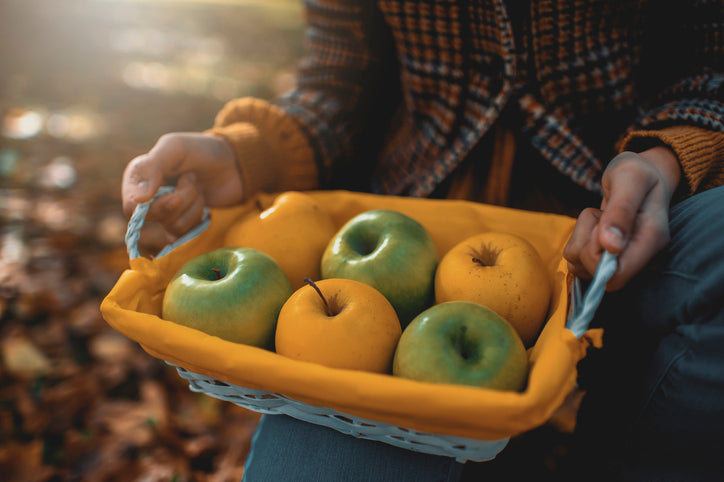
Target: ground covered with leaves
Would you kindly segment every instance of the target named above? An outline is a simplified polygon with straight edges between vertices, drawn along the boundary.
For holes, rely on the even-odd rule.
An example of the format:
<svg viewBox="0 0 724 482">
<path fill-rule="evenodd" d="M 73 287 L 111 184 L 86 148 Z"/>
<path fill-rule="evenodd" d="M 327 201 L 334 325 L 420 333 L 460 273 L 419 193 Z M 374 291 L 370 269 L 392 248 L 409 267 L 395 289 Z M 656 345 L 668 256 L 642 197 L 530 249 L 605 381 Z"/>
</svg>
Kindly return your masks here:
<svg viewBox="0 0 724 482">
<path fill-rule="evenodd" d="M 295 62 L 302 50 L 300 2 L 123 2 L 108 0 L 6 0 L 0 6 L 0 66 L 0 277 L 0 479 L 12 481 L 48 481 L 52 480 L 239 481 L 258 414 L 189 390 L 187 383 L 173 369 L 109 327 L 100 315 L 99 305 L 128 264 L 123 239 L 126 223 L 120 205 L 120 180 L 123 167 L 133 157 L 148 150 L 160 135 L 174 131 L 200 131 L 210 126 L 218 109 L 230 98 L 246 95 L 268 98 L 288 88 Z M 163 245 L 165 239 L 151 226 L 142 241 L 148 250 Z"/>
</svg>

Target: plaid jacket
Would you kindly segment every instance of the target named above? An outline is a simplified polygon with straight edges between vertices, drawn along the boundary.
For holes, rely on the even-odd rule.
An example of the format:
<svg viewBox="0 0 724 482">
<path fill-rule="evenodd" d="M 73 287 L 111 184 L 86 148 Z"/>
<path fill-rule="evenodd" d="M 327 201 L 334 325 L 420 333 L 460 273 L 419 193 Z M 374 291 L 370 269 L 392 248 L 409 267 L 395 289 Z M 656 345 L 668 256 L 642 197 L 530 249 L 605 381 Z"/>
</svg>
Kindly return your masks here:
<svg viewBox="0 0 724 482">
<path fill-rule="evenodd" d="M 363 177 L 372 175 L 376 193 L 427 196 L 446 178 L 499 118 L 504 107 L 516 111 L 521 133 L 549 162 L 575 182 L 593 191 L 600 190 L 600 178 L 606 162 L 615 152 L 616 142 L 631 131 L 665 129 L 670 126 L 687 126 L 721 133 L 724 129 L 724 11 L 721 1 L 700 0 L 668 2 L 583 0 L 415 0 L 307 0 L 308 54 L 300 66 L 297 88 L 274 103 L 299 122 L 311 141 L 323 187 L 341 171 Z M 720 161 L 717 177 L 724 176 Z"/>
</svg>

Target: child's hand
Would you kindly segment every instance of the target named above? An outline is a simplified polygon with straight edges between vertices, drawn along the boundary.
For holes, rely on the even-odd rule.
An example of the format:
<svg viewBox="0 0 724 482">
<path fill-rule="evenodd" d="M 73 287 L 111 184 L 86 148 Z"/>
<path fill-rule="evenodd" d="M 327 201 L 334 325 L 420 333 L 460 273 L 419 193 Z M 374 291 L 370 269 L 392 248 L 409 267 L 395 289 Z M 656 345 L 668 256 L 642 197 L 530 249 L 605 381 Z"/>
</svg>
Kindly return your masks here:
<svg viewBox="0 0 724 482">
<path fill-rule="evenodd" d="M 670 201 L 680 179 L 680 168 L 675 154 L 666 147 L 655 147 L 639 154 L 628 152 L 621 153 L 610 162 L 602 177 L 604 198 L 600 209 L 588 208 L 581 213 L 564 251 L 569 270 L 577 276 L 586 279 L 590 278 L 595 271 L 603 250 L 618 254 L 618 268 L 607 284 L 607 290 L 619 290 L 650 261 L 669 241 L 668 215 Z"/>
<path fill-rule="evenodd" d="M 132 214 L 137 204 L 151 200 L 160 186 L 165 183 L 176 184 L 176 191 L 157 198 L 148 212 L 147 219 L 159 222 L 168 233 L 176 237 L 184 234 L 201 222 L 204 208 L 228 206 L 241 202 L 243 195 L 242 183 L 231 146 L 220 137 L 197 133 L 175 133 L 162 136 L 150 151 L 133 159 L 125 168 L 122 185 L 123 210 L 128 217 Z"/>
</svg>

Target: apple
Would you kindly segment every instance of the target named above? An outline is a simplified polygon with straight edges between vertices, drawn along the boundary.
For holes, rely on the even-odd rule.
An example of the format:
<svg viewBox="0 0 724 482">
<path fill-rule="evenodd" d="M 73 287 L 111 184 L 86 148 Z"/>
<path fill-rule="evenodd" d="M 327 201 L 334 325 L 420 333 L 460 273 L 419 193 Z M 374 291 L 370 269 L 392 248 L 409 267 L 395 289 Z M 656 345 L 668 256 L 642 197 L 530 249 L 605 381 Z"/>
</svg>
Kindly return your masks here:
<svg viewBox="0 0 724 482">
<path fill-rule="evenodd" d="M 478 303 L 490 308 L 510 323 L 516 330 L 526 346 L 530 346 L 536 339 L 545 321 L 552 292 L 552 281 L 544 263 L 535 247 L 527 240 L 511 233 L 497 232 L 486 232 L 469 237 L 453 247 L 441 258 L 435 277 L 435 303 L 450 301 L 468 301 Z"/>
<path fill-rule="evenodd" d="M 528 367 L 526 351 L 520 338 L 509 323 L 490 309 L 476 303 L 457 301 L 434 305 L 416 317 L 402 333 L 394 356 L 393 375 L 424 382 L 456 384 L 502 390 L 523 390 L 527 379 Z"/>
<path fill-rule="evenodd" d="M 282 306 L 292 293 L 292 287 L 285 273 L 271 257 L 260 251 L 249 248 L 220 248 L 195 257 L 182 266 L 167 285 L 162 304 L 162 318 L 234 342 L 272 349 L 277 318 Z"/>
<path fill-rule="evenodd" d="M 394 210 L 377 209 L 361 213 L 348 220 L 330 241 L 322 257 L 321 268 L 322 278 L 340 278 L 351 279 L 368 284 L 382 293 L 394 307 L 403 328 L 418 314 L 431 305 L 433 300 L 434 274 L 439 260 L 437 248 L 426 228 L 413 218 Z"/>
<path fill-rule="evenodd" d="M 295 290 L 303 286 L 305 276 L 315 280 L 320 279 L 320 265 L 321 257 L 329 241 L 338 229 L 329 214 L 322 209 L 317 200 L 308 194 L 297 191 L 288 191 L 276 197 L 271 205 L 265 209 L 259 202 L 255 203 L 255 209 L 227 230 L 224 246 L 240 246 L 252 248 L 262 251 L 274 258 L 287 275 Z"/>
<path fill-rule="evenodd" d="M 402 330 L 394 308 L 380 292 L 368 285 L 357 281 L 344 279 L 327 279 L 315 282 L 307 278 L 308 285 L 298 289 L 286 302 L 280 311 L 276 332 L 276 353 L 295 359 L 321 364 L 330 367 L 390 374 L 393 355 Z"/>
</svg>

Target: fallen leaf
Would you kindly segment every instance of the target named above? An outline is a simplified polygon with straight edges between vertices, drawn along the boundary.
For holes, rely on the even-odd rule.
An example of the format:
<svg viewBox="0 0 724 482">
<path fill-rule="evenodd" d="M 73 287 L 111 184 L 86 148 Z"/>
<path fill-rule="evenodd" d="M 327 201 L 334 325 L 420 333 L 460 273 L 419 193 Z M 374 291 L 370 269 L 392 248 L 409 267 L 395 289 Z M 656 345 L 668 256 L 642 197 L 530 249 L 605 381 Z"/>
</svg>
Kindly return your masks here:
<svg viewBox="0 0 724 482">
<path fill-rule="evenodd" d="M 43 463 L 43 442 L 40 440 L 34 440 L 26 444 L 14 442 L 0 446 L 0 472 L 4 480 L 30 482 L 37 482 L 48 481 L 56 474 L 56 470 L 52 467 L 48 466 Z"/>
<path fill-rule="evenodd" d="M 167 403 L 165 391 L 161 385 L 155 381 L 150 380 L 142 382 L 140 389 L 141 400 L 137 401 L 112 401 L 102 404 L 93 416 L 93 424 L 103 427 L 115 436 L 132 444 L 140 447 L 149 445 L 159 434 L 167 430 L 169 421 Z"/>
<path fill-rule="evenodd" d="M 14 376 L 25 379 L 30 379 L 49 374 L 52 372 L 52 365 L 46 356 L 28 339 L 20 335 L 5 337 L 0 345 L 2 352 L 2 361 L 8 373 Z"/>
<path fill-rule="evenodd" d="M 130 340 L 121 334 L 115 331 L 106 331 L 96 335 L 91 338 L 89 346 L 90 354 L 99 360 L 108 362 L 121 363 L 128 360 L 134 354 L 133 344 Z"/>
</svg>

